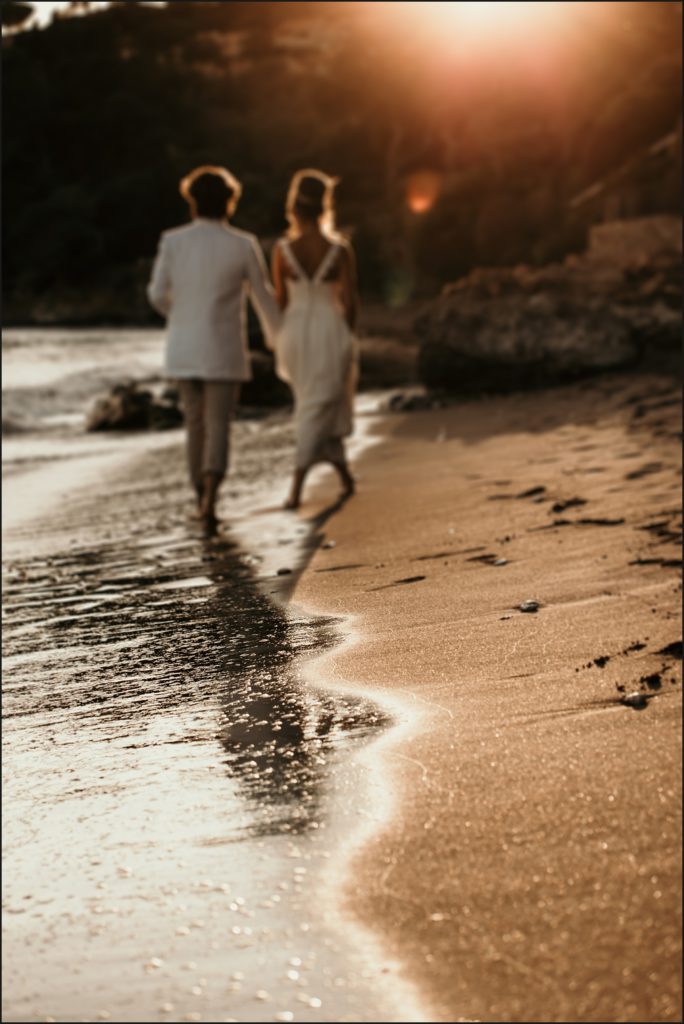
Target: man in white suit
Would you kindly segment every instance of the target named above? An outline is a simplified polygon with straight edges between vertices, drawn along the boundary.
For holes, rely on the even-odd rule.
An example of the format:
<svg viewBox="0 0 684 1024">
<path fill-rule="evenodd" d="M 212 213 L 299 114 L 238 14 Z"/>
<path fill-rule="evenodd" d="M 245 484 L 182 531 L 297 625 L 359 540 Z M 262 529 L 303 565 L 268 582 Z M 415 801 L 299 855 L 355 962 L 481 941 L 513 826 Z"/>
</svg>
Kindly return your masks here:
<svg viewBox="0 0 684 1024">
<path fill-rule="evenodd" d="M 278 325 L 280 313 L 256 237 L 231 227 L 227 220 L 237 204 L 242 186 L 225 168 L 202 165 L 181 181 L 180 191 L 191 207 L 192 223 L 162 233 L 147 292 L 150 303 L 167 319 L 166 374 L 178 382 L 185 414 L 190 475 L 198 497 L 199 511 L 206 528 L 212 533 L 216 526 L 215 508 L 218 488 L 228 468 L 230 423 L 236 407 L 241 382 L 252 378 L 247 341 L 246 296 L 253 302 L 269 344 Z"/>
</svg>

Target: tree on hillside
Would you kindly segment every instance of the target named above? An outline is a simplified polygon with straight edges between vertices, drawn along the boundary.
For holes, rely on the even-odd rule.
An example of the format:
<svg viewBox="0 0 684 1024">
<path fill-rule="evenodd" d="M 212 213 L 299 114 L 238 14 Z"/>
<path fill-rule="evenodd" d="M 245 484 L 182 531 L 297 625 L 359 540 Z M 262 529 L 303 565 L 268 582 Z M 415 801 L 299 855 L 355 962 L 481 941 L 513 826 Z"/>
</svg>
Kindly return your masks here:
<svg viewBox="0 0 684 1024">
<path fill-rule="evenodd" d="M 7 295 L 56 294 L 80 284 L 91 292 L 114 280 L 136 283 L 152 257 L 159 232 L 188 216 L 177 190 L 178 179 L 199 163 L 224 163 L 244 181 L 236 223 L 268 240 L 284 229 L 284 194 L 293 171 L 313 165 L 342 178 L 338 193 L 339 223 L 354 234 L 362 285 L 384 299 L 401 300 L 420 288 L 429 293 L 475 265 L 555 259 L 583 243 L 584 210 L 569 205 L 576 195 L 675 128 L 681 117 L 681 42 L 672 25 L 681 18 L 681 4 L 641 2 L 581 5 L 556 58 L 538 66 L 523 59 L 478 61 L 416 24 L 415 32 L 402 29 L 393 5 L 330 3 L 175 2 L 163 8 L 121 2 L 83 17 L 60 18 L 42 30 L 13 33 L 4 45 L 4 170 L 5 280 Z M 406 205 L 411 180 L 428 173 L 440 181 L 432 206 L 417 214 Z M 679 208 L 670 188 L 658 192 L 649 184 L 648 211 Z M 143 311 L 139 290 L 120 301 Z"/>
</svg>

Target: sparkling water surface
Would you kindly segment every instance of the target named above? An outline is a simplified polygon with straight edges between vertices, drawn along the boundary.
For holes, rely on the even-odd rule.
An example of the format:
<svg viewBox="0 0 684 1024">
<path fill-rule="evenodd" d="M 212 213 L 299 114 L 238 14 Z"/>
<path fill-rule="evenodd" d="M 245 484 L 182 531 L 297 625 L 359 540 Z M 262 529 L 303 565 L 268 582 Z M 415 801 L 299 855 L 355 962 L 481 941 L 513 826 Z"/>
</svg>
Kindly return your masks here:
<svg viewBox="0 0 684 1024">
<path fill-rule="evenodd" d="M 277 509 L 293 447 L 287 414 L 235 425 L 236 458 L 222 509 L 230 521 L 217 538 L 207 541 L 189 519 L 181 431 L 127 438 L 83 434 L 83 412 L 101 385 L 153 372 L 160 356 L 160 334 L 8 332 L 5 414 L 13 421 L 5 447 L 4 501 L 10 505 L 4 540 L 3 804 L 4 1020 L 243 1021 L 418 1020 L 393 965 L 382 959 L 371 938 L 341 922 L 334 883 L 346 869 L 342 853 L 353 834 L 384 816 L 382 788 L 363 751 L 392 724 L 389 712 L 364 696 L 329 689 L 310 671 L 316 657 L 339 641 L 342 623 L 306 616 L 286 602 L 298 574 L 325 533 L 321 516 L 313 526 Z M 107 354 L 106 370 L 92 368 L 103 345 Z"/>
</svg>

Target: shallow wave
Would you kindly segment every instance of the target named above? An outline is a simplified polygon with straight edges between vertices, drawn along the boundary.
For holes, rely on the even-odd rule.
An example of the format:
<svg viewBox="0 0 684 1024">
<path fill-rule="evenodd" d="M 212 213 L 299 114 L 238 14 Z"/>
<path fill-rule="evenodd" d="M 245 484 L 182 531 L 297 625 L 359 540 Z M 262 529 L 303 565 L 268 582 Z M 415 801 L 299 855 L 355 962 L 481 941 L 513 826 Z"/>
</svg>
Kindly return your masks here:
<svg viewBox="0 0 684 1024">
<path fill-rule="evenodd" d="M 33 329 L 7 331 L 3 339 L 3 436 L 9 437 L 32 432 L 62 432 L 66 429 L 80 430 L 80 421 L 96 397 L 118 383 L 126 382 L 153 383 L 161 381 L 163 369 L 163 336 L 160 331 Z"/>
</svg>

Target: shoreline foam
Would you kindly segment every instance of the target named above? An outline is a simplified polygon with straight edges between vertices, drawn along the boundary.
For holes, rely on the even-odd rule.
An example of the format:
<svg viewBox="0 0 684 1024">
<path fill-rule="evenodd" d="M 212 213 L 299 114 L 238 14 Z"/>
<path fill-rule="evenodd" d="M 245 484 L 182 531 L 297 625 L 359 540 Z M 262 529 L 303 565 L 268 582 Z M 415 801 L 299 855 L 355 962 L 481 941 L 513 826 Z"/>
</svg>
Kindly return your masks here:
<svg viewBox="0 0 684 1024">
<path fill-rule="evenodd" d="M 318 549 L 292 597 L 310 613 L 354 617 L 361 642 L 325 653 L 324 674 L 364 692 L 408 694 L 435 707 L 427 728 L 401 737 L 403 761 L 381 757 L 400 797 L 396 815 L 354 855 L 355 885 L 344 893 L 344 905 L 400 964 L 437 1020 L 678 1020 L 681 1005 L 678 853 L 679 665 L 661 653 L 679 630 L 679 588 L 668 569 L 643 558 L 663 517 L 679 510 L 677 413 L 664 393 L 677 394 L 672 380 L 631 375 L 384 420 L 385 442 L 362 459 L 365 487 L 328 524 L 335 552 Z M 642 712 L 621 704 L 625 691 L 657 676 Z M 587 502 L 577 511 L 553 513 L 550 507 L 577 498 Z M 542 603 L 536 615 L 522 615 L 516 606 L 534 596 Z M 326 572 L 334 558 L 346 571 Z"/>
</svg>

